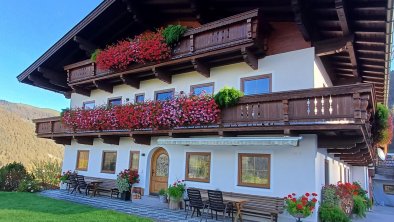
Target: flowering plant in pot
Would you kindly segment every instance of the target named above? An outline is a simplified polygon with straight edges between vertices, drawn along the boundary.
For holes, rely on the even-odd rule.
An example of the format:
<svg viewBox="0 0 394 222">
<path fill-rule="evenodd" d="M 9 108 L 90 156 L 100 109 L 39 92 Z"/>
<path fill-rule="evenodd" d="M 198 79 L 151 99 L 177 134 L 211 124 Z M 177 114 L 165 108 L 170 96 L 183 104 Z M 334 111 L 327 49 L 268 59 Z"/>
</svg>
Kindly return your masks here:
<svg viewBox="0 0 394 222">
<path fill-rule="evenodd" d="M 179 209 L 180 207 L 180 202 L 182 198 L 185 191 L 186 183 L 185 185 L 184 180 L 178 180 L 173 183 L 173 184 L 169 186 L 168 190 L 167 190 L 170 201 L 169 208 L 175 210 Z"/>
<path fill-rule="evenodd" d="M 136 183 L 139 183 L 139 175 L 137 171 L 129 170 L 130 169 L 125 169 L 119 173 L 117 177 L 116 184 L 118 189 L 121 194 L 121 199 L 127 201 L 131 200 L 131 190 L 132 186 Z"/>
<path fill-rule="evenodd" d="M 72 173 L 69 169 L 68 171 L 61 173 L 63 174 L 58 176 L 59 180 L 63 183 L 68 180 L 70 176 Z"/>
<path fill-rule="evenodd" d="M 319 196 L 315 193 L 309 194 L 311 193 L 306 193 L 303 195 L 297 198 L 295 193 L 292 193 L 285 197 L 285 208 L 289 213 L 291 215 L 296 218 L 298 222 L 301 222 L 301 218 L 305 218 L 311 215 L 314 211 L 317 200 L 316 197 Z"/>
</svg>

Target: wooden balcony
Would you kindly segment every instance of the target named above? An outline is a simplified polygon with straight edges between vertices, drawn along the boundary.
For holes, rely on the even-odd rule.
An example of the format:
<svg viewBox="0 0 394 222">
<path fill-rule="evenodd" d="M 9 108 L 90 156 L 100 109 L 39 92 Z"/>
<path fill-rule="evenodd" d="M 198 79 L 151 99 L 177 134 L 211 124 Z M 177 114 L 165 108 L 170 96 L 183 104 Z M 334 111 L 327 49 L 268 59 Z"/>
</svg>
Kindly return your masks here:
<svg viewBox="0 0 394 222">
<path fill-rule="evenodd" d="M 394 177 L 394 159 L 387 159 L 384 161 L 379 160 L 377 166 L 375 168 L 375 173 L 381 175 L 387 176 Z"/>
<path fill-rule="evenodd" d="M 167 83 L 171 83 L 172 75 L 191 71 L 195 70 L 206 77 L 210 77 L 210 68 L 221 65 L 244 61 L 254 69 L 258 68 L 257 59 L 263 57 L 265 49 L 264 38 L 266 31 L 265 26 L 259 14 L 259 10 L 254 10 L 209 23 L 197 28 L 188 30 L 181 39 L 179 43 L 173 48 L 171 59 L 157 64 L 136 64 L 132 65 L 125 71 L 119 72 L 107 70 L 100 70 L 91 59 L 68 65 L 64 67 L 68 74 L 68 84 L 73 88 L 75 92 L 89 96 L 90 90 L 98 88 L 112 93 L 112 85 L 121 84 L 126 84 L 139 89 L 139 81 L 151 78 L 158 78 Z"/>
<path fill-rule="evenodd" d="M 310 133 L 319 135 L 319 147 L 331 149 L 328 151 L 352 164 L 366 164 L 373 160 L 369 151 L 370 145 L 370 120 L 375 108 L 373 87 L 370 83 L 343 86 L 272 93 L 271 94 L 243 97 L 236 106 L 223 109 L 221 113 L 221 123 L 217 125 L 181 127 L 172 129 L 160 130 L 147 129 L 130 131 L 121 129 L 106 131 L 78 131 L 74 132 L 66 127 L 61 122 L 61 117 L 57 117 L 34 120 L 38 137 L 54 139 L 57 143 L 70 144 L 73 138 L 79 143 L 92 145 L 94 138 L 101 138 L 104 143 L 119 144 L 119 137 L 132 137 L 136 143 L 149 144 L 151 136 L 187 137 L 191 135 L 211 135 L 230 136 L 260 134 L 274 134 L 289 135 Z"/>
</svg>

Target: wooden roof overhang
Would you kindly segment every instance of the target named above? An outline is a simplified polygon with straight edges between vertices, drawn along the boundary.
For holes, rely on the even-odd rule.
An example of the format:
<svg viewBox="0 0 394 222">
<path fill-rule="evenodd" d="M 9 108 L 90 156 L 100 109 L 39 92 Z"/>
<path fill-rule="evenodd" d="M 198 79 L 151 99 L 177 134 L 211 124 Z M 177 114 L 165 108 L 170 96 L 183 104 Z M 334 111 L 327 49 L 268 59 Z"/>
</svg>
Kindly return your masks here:
<svg viewBox="0 0 394 222">
<path fill-rule="evenodd" d="M 363 82 L 375 84 L 377 101 L 387 103 L 388 75 L 391 51 L 392 23 L 392 0 L 301 0 L 216 0 L 204 1 L 182 0 L 147 0 L 143 1 L 129 0 L 105 0 L 101 4 L 29 67 L 18 76 L 18 81 L 68 95 L 73 90 L 67 82 L 67 75 L 63 67 L 89 58 L 89 54 L 97 47 L 103 47 L 120 39 L 132 36 L 148 29 L 172 22 L 196 22 L 203 24 L 254 9 L 259 8 L 265 22 L 296 22 L 306 41 L 316 47 L 316 55 L 320 56 L 335 85 Z"/>
</svg>

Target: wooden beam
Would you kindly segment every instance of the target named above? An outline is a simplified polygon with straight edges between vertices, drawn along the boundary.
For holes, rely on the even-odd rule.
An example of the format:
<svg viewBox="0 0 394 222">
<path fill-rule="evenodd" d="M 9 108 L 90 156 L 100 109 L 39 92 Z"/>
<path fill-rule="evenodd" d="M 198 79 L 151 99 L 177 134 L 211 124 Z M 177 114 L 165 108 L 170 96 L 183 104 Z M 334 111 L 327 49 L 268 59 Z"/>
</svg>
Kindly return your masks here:
<svg viewBox="0 0 394 222">
<path fill-rule="evenodd" d="M 349 25 L 349 20 L 347 16 L 347 8 L 345 5 L 345 1 L 343 0 L 335 0 L 335 6 L 336 10 L 340 23 L 341 28 L 344 35 L 348 35 L 351 31 Z"/>
<path fill-rule="evenodd" d="M 171 84 L 172 80 L 172 76 L 170 74 L 166 73 L 162 70 L 158 68 L 154 67 L 153 66 L 152 71 L 156 78 L 157 78 L 162 81 L 166 83 Z"/>
<path fill-rule="evenodd" d="M 94 137 L 75 137 L 75 140 L 78 142 L 76 143 L 87 145 L 93 145 Z"/>
<path fill-rule="evenodd" d="M 319 136 L 318 139 L 318 147 L 321 148 L 346 148 L 353 147 L 357 144 L 355 143 L 361 143 L 365 140 L 364 139 L 363 137 L 351 136 L 346 136 L 348 137 L 342 136 Z"/>
<path fill-rule="evenodd" d="M 28 79 L 34 83 L 35 85 L 40 86 L 44 88 L 53 89 L 64 92 L 68 90 L 68 86 L 61 86 L 50 83 L 49 80 L 43 77 L 31 74 L 31 75 L 28 76 Z"/>
<path fill-rule="evenodd" d="M 67 77 L 66 73 L 56 71 L 46 68 L 42 67 L 38 67 L 37 70 L 38 72 L 42 73 L 43 77 L 49 80 L 50 83 L 63 87 L 67 87 L 68 86 L 67 81 Z"/>
<path fill-rule="evenodd" d="M 82 88 L 78 86 L 71 86 L 71 89 L 72 87 L 74 93 L 80 94 L 85 96 L 90 97 L 91 91 L 87 89 Z"/>
<path fill-rule="evenodd" d="M 93 52 L 97 49 L 98 49 L 98 46 L 79 36 L 74 36 L 73 41 L 79 44 L 79 48 L 85 52 L 88 57 L 90 57 Z"/>
<path fill-rule="evenodd" d="M 199 60 L 195 59 L 192 59 L 191 62 L 195 70 L 196 71 L 202 75 L 208 78 L 210 77 L 210 68 L 205 64 Z"/>
<path fill-rule="evenodd" d="M 129 76 L 121 75 L 120 78 L 124 84 L 128 85 L 136 89 L 139 89 L 140 87 L 140 80 L 136 78 Z"/>
<path fill-rule="evenodd" d="M 109 93 L 113 93 L 113 86 L 107 83 L 94 80 L 93 83 L 98 89 L 105 91 Z"/>
<path fill-rule="evenodd" d="M 311 25 L 310 20 L 307 15 L 308 10 L 305 9 L 304 5 L 302 5 L 302 1 L 300 0 L 291 0 L 291 4 L 292 10 L 295 16 L 295 21 L 305 41 L 312 41 L 311 31 Z"/>
<path fill-rule="evenodd" d="M 151 144 L 151 136 L 149 135 L 143 135 L 135 134 L 131 134 L 132 140 L 133 138 L 134 143 L 138 144 L 149 145 Z"/>
<path fill-rule="evenodd" d="M 350 25 L 348 15 L 348 11 L 349 11 L 344 0 L 335 0 L 335 6 L 337 14 L 339 20 L 343 35 L 345 36 L 349 35 L 352 31 Z M 356 52 L 354 48 L 353 42 L 348 42 L 346 46 L 347 49 L 349 54 L 352 65 L 353 70 L 353 74 L 356 78 L 359 77 L 359 69 L 357 61 Z"/>
<path fill-rule="evenodd" d="M 142 18 L 141 13 L 139 13 L 139 11 L 135 1 L 129 0 L 122 0 L 126 5 L 126 7 L 127 11 L 131 14 L 132 18 L 132 22 L 136 22 L 143 23 L 143 19 Z"/>
<path fill-rule="evenodd" d="M 52 139 L 56 142 L 54 143 L 65 145 L 71 145 L 72 138 L 70 137 L 57 137 L 59 138 L 54 138 Z"/>
<path fill-rule="evenodd" d="M 253 70 L 257 70 L 258 68 L 258 60 L 257 58 L 252 51 L 248 48 L 243 47 L 242 49 L 241 47 L 241 53 L 244 60 Z"/>
<path fill-rule="evenodd" d="M 120 137 L 118 136 L 105 136 L 101 135 L 100 138 L 102 139 L 103 143 L 108 144 L 115 145 L 119 145 Z"/>
<path fill-rule="evenodd" d="M 319 41 L 314 43 L 315 50 L 315 54 L 318 56 L 322 56 L 334 54 L 342 52 L 347 50 L 347 43 L 349 42 L 353 42 L 354 40 L 354 35 L 350 35 L 340 38 L 335 38 Z"/>
<path fill-rule="evenodd" d="M 70 99 L 71 97 L 72 92 L 70 91 L 66 92 L 63 93 L 63 94 L 66 99 Z"/>
</svg>

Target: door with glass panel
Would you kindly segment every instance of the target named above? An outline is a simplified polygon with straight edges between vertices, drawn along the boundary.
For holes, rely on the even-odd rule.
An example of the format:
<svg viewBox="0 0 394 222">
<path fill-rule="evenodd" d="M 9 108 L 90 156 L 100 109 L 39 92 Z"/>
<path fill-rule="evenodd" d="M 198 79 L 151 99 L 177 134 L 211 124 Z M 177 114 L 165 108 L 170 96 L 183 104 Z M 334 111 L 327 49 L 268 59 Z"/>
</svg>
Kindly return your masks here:
<svg viewBox="0 0 394 222">
<path fill-rule="evenodd" d="M 152 157 L 151 162 L 150 193 L 152 194 L 156 194 L 158 193 L 160 189 L 165 189 L 168 187 L 168 183 L 169 161 L 169 157 L 167 152 L 163 148 L 159 148 L 153 153 Z"/>
</svg>

